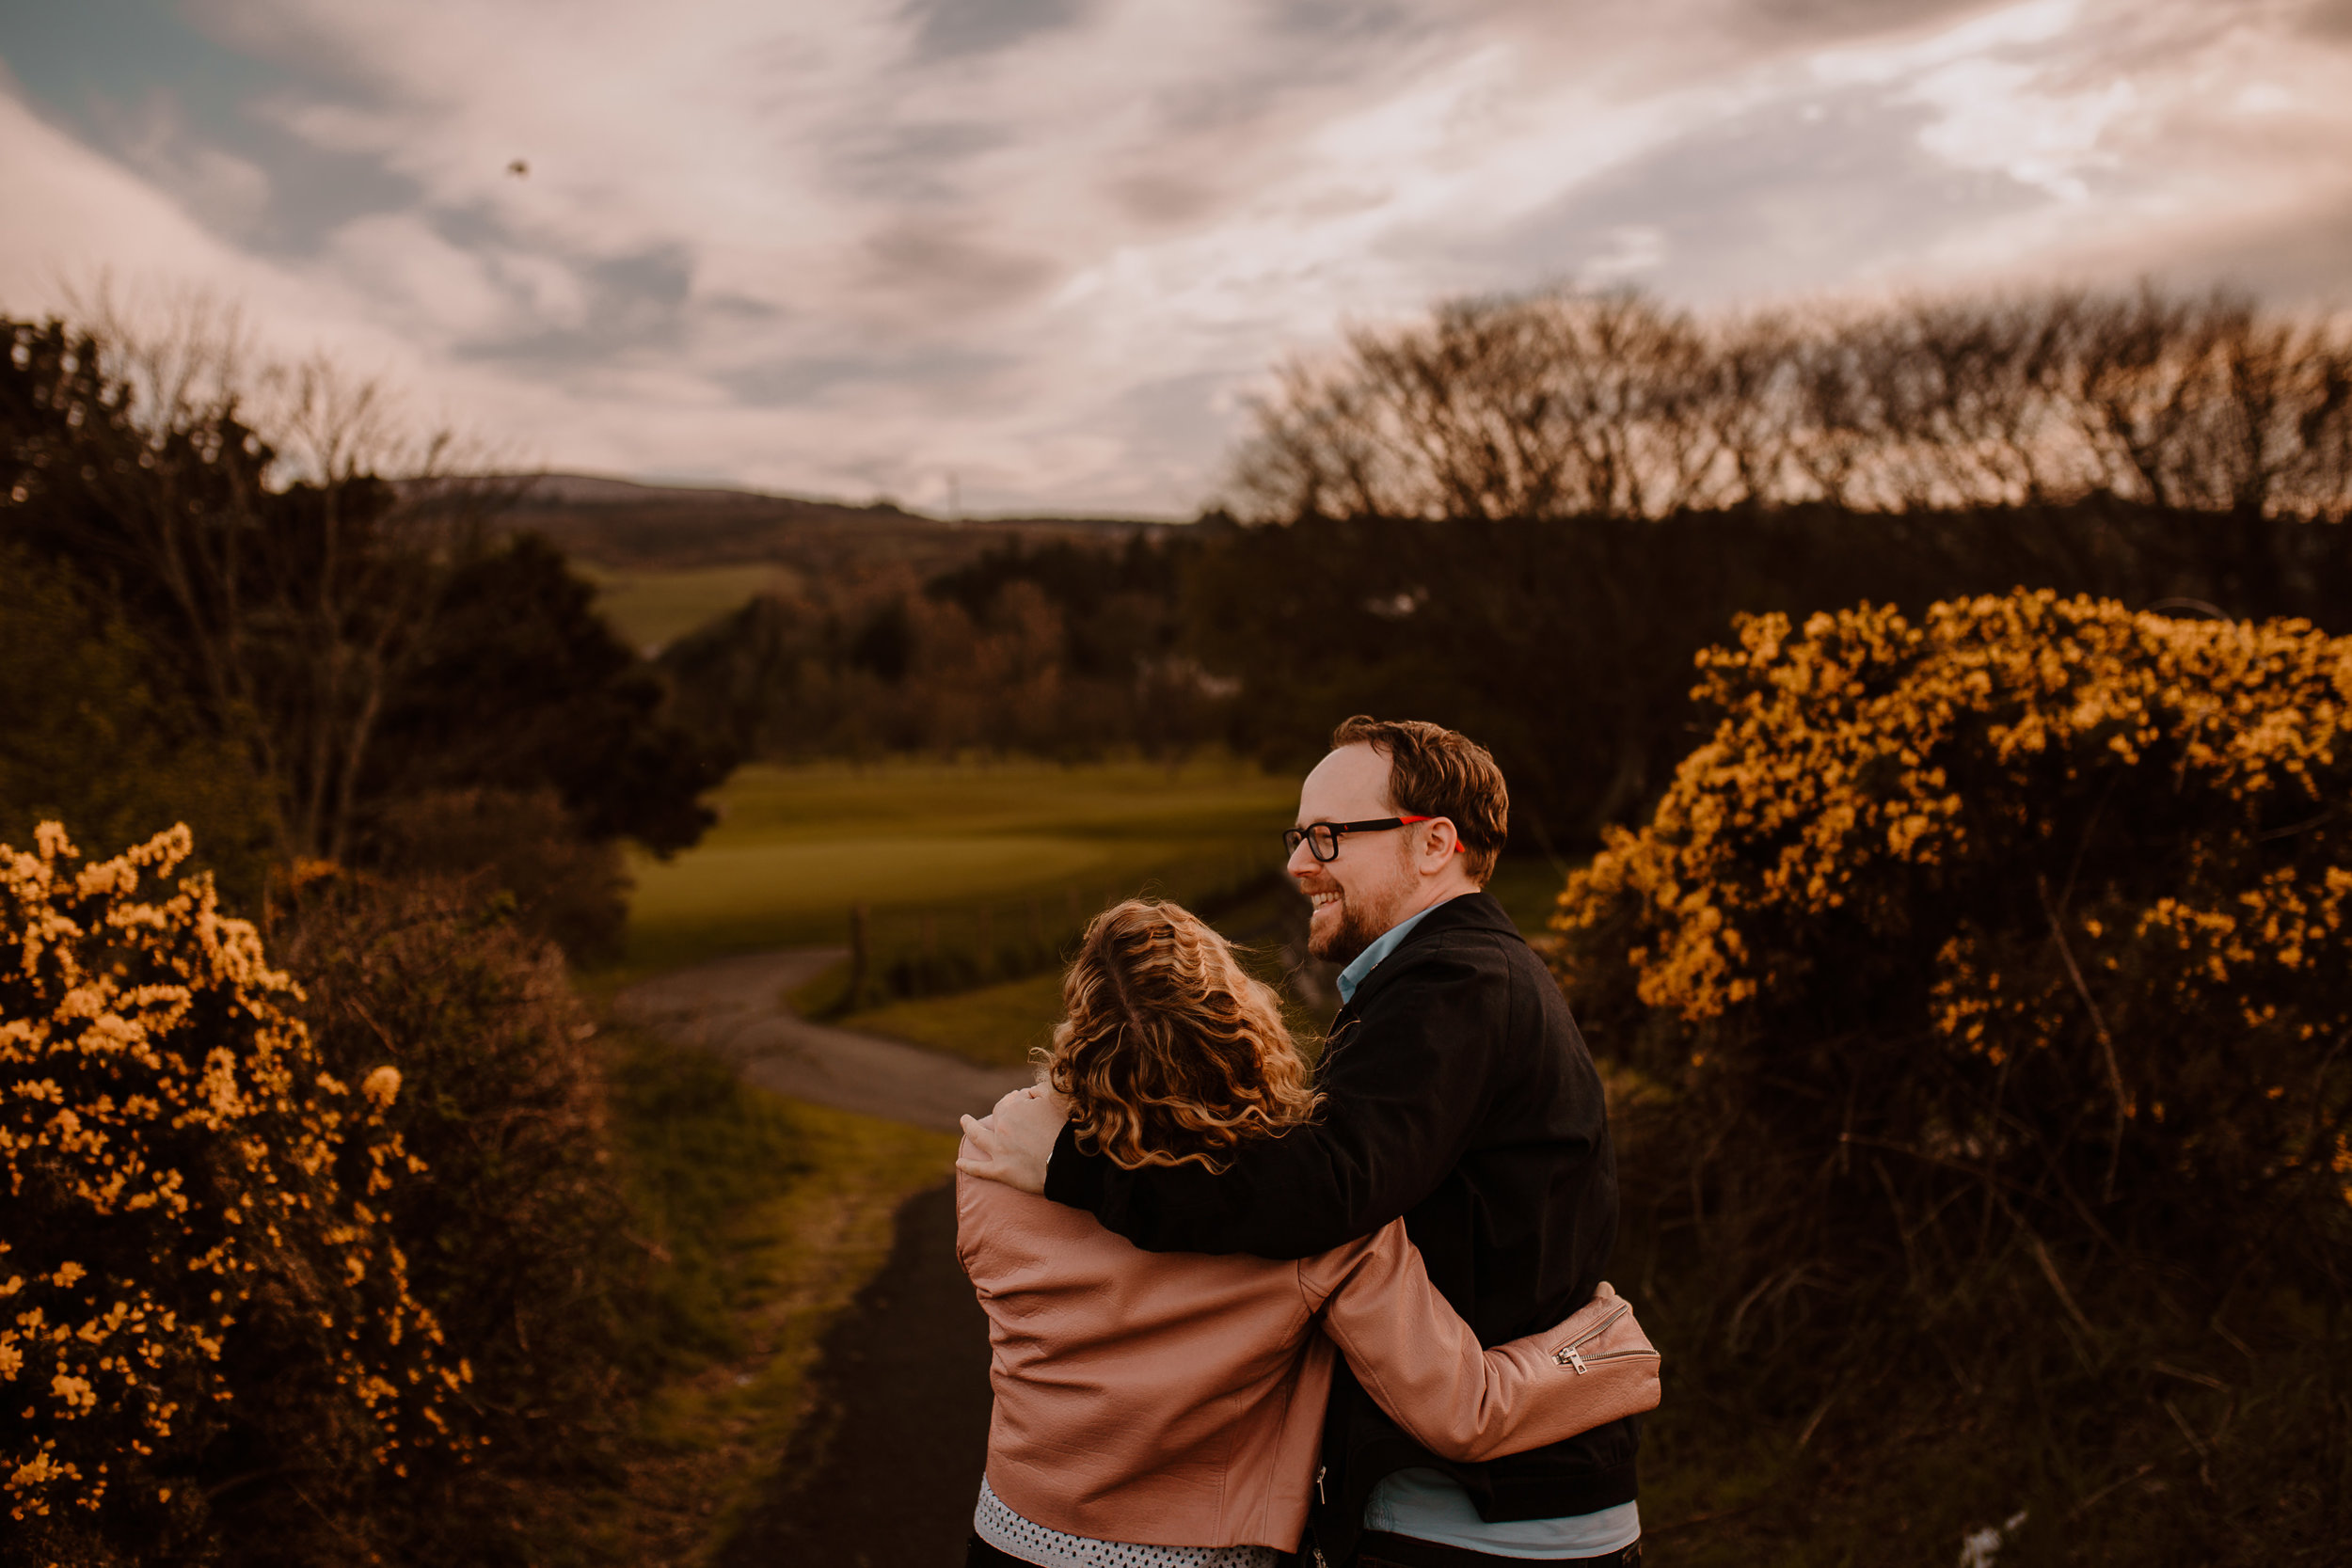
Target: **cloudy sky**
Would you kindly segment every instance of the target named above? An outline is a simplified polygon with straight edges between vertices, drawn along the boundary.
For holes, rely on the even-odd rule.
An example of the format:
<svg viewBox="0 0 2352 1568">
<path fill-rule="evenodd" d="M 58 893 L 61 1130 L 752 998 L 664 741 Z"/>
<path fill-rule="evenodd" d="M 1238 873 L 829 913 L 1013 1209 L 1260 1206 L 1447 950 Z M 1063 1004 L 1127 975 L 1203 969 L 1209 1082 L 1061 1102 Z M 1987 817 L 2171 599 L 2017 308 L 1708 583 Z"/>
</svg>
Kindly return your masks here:
<svg viewBox="0 0 2352 1568">
<path fill-rule="evenodd" d="M 2296 305 L 2352 306 L 2352 0 L 0 0 L 0 312 L 41 312 L 108 277 L 118 294 L 158 301 L 193 287 L 236 303 L 279 353 L 319 348 L 405 390 L 409 405 L 534 464 L 941 507 L 1098 511 L 1188 514 L 1215 493 L 1252 388 L 1278 359 L 1454 293 L 1633 283 L 1704 309 L 1832 293 L 2125 279 L 2233 280 Z"/>
</svg>

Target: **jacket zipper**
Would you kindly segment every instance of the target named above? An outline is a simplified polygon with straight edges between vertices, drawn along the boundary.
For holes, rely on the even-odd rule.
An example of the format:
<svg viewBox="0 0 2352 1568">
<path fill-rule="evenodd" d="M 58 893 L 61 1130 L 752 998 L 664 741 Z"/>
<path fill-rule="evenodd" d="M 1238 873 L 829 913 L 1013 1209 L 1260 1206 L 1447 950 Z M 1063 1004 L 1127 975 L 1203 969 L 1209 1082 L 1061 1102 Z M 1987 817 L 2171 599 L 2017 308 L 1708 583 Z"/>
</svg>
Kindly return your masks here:
<svg viewBox="0 0 2352 1568">
<path fill-rule="evenodd" d="M 1572 1368 L 1581 1375 L 1588 1370 L 1588 1360 L 1581 1353 L 1581 1346 L 1603 1333 L 1629 1310 L 1629 1304 L 1621 1302 L 1602 1321 L 1553 1352 L 1553 1358 L 1558 1365 Z M 1592 1360 L 1612 1360 L 1626 1354 L 1641 1354 L 1637 1351 L 1596 1357 Z"/>
<path fill-rule="evenodd" d="M 1319 1465 L 1316 1473 L 1315 1481 L 1318 1502 L 1327 1505 L 1327 1497 L 1325 1494 L 1325 1480 L 1328 1465 Z"/>
</svg>

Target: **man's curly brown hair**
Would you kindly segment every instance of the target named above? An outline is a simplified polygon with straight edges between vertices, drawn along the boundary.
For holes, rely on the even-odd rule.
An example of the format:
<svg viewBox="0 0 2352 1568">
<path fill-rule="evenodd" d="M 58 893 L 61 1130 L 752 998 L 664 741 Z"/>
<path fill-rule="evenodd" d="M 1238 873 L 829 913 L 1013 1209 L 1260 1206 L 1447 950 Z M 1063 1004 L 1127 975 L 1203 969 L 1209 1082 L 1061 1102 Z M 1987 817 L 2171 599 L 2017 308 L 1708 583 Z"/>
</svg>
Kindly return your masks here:
<svg viewBox="0 0 2352 1568">
<path fill-rule="evenodd" d="M 1044 1069 L 1051 1086 L 1070 1100 L 1077 1142 L 1124 1168 L 1192 1164 L 1221 1172 L 1243 1141 L 1273 1136 L 1310 1118 L 1320 1101 L 1271 990 L 1244 972 L 1227 942 L 1200 919 L 1174 903 L 1137 899 L 1119 903 L 1094 918 L 1064 980 L 1064 1019 L 1056 1028 Z"/>
<path fill-rule="evenodd" d="M 1360 714 L 1341 721 L 1329 741 L 1334 751 L 1355 744 L 1368 744 L 1391 763 L 1387 800 L 1398 814 L 1443 817 L 1452 823 L 1465 854 L 1467 874 L 1483 889 L 1490 879 L 1508 837 L 1508 791 L 1502 775 L 1487 750 L 1457 732 L 1423 721 L 1382 721 Z"/>
</svg>

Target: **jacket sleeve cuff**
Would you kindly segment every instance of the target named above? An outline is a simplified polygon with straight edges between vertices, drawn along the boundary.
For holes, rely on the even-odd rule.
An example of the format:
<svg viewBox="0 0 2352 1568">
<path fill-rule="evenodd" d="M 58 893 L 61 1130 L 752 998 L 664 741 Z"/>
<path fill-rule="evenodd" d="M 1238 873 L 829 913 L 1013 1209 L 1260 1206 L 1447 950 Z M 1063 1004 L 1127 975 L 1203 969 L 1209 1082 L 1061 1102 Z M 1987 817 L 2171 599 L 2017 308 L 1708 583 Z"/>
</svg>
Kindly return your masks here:
<svg viewBox="0 0 2352 1568">
<path fill-rule="evenodd" d="M 1104 1167 L 1109 1163 L 1099 1154 L 1088 1154 L 1076 1146 L 1073 1123 L 1064 1123 L 1049 1157 L 1043 1195 L 1057 1203 L 1095 1213 L 1099 1209 L 1104 1190 Z"/>
</svg>

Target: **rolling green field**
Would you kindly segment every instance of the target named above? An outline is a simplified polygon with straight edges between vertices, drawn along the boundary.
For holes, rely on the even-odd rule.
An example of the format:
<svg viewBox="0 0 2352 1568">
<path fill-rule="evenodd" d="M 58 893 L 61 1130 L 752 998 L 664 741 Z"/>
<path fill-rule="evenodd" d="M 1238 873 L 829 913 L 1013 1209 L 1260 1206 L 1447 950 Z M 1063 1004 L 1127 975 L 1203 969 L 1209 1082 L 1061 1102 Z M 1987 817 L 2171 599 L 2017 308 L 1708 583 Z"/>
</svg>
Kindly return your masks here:
<svg viewBox="0 0 2352 1568">
<path fill-rule="evenodd" d="M 667 863 L 639 857 L 626 971 L 606 983 L 731 952 L 791 944 L 847 943 L 850 907 L 865 902 L 882 956 L 920 929 L 945 942 L 972 944 L 982 911 L 992 911 L 997 937 L 1019 939 L 1037 921 L 1044 967 L 999 969 L 1015 977 L 866 1006 L 843 1022 L 996 1066 L 1021 1063 L 1058 1016 L 1059 983 L 1050 955 L 1085 918 L 1115 898 L 1149 891 L 1183 898 L 1280 863 L 1279 833 L 1295 813 L 1295 782 L 1227 761 L 1200 761 L 1174 770 L 1139 763 L 1066 768 L 1041 763 L 754 767 L 739 771 L 717 797 L 723 817 L 700 847 Z M 1562 883 L 1562 869 L 1538 859 L 1504 860 L 1489 887 L 1526 934 L 1540 933 Z M 1263 940 L 1287 895 L 1278 884 L 1255 892 L 1216 922 L 1238 940 Z M 846 965 L 815 982 L 795 1003 L 806 1011 L 834 1012 L 844 1001 Z"/>
<path fill-rule="evenodd" d="M 575 568 L 597 586 L 596 608 L 632 646 L 644 650 L 657 649 L 737 609 L 763 592 L 791 587 L 793 573 L 773 564 L 731 565 L 665 570 L 626 571 L 605 569 L 576 562 Z"/>
<path fill-rule="evenodd" d="M 1174 768 L 1141 763 L 1063 767 L 1044 763 L 752 766 L 739 770 L 717 795 L 722 819 L 700 846 L 665 863 L 637 856 L 627 968 L 639 973 L 726 953 L 780 945 L 847 942 L 850 907 L 868 904 L 879 927 L 930 917 L 943 927 L 995 903 L 1003 925 L 1060 925 L 1156 882 L 1172 890 L 1280 863 L 1279 832 L 1295 812 L 1296 783 L 1242 764 L 1203 759 Z"/>
</svg>

